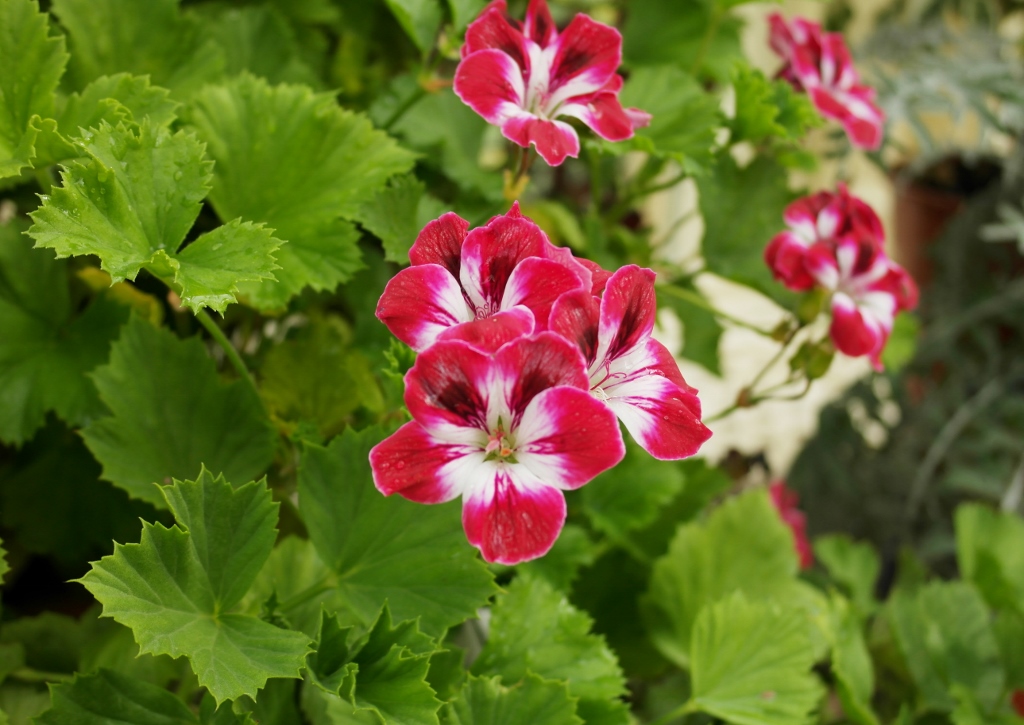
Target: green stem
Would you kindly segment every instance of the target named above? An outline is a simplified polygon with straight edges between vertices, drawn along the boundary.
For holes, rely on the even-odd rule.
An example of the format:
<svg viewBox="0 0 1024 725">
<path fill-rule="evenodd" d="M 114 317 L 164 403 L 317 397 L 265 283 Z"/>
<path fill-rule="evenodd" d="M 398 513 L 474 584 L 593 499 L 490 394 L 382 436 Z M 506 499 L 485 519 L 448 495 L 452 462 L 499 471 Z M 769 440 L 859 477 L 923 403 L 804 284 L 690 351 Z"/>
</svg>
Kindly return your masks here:
<svg viewBox="0 0 1024 725">
<path fill-rule="evenodd" d="M 672 188 L 690 176 L 688 172 L 681 172 L 669 180 L 650 186 L 644 186 L 630 193 L 612 207 L 608 213 L 608 218 L 613 221 L 617 221 L 629 211 L 636 202 L 657 192 Z"/>
<path fill-rule="evenodd" d="M 427 94 L 426 89 L 418 85 L 416 91 L 403 101 L 392 113 L 380 128 L 385 131 L 389 131 L 404 115 L 407 112 Z"/>
<path fill-rule="evenodd" d="M 696 704 L 691 700 L 650 722 L 648 725 L 666 725 L 680 718 L 697 711 Z"/>
<path fill-rule="evenodd" d="M 704 310 L 736 326 L 751 330 L 767 337 L 771 337 L 772 333 L 728 314 L 711 305 L 704 297 L 697 293 L 671 284 L 660 284 L 656 286 L 657 291 L 666 293 Z"/>
<path fill-rule="evenodd" d="M 39 683 L 52 682 L 68 682 L 73 679 L 73 675 L 65 673 L 61 673 L 37 670 L 29 667 L 22 667 L 10 673 L 9 676 L 23 682 Z"/>
<path fill-rule="evenodd" d="M 197 320 L 220 346 L 240 377 L 252 388 L 253 392 L 259 395 L 255 381 L 237 350 L 214 320 L 203 310 L 197 310 L 194 314 Z"/>
</svg>

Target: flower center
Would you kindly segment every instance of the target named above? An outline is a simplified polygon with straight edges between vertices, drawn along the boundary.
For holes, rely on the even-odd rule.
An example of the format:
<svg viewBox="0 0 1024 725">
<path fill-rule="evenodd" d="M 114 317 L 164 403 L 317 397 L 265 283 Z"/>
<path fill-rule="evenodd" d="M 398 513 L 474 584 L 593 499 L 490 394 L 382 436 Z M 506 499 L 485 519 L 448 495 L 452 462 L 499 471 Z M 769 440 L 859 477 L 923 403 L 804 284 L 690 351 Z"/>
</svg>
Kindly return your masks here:
<svg viewBox="0 0 1024 725">
<path fill-rule="evenodd" d="M 515 450 L 515 443 L 511 436 L 505 432 L 500 421 L 496 430 L 489 433 L 488 441 L 484 449 L 486 456 L 485 460 L 495 460 L 506 461 L 512 463 L 517 462 L 514 456 Z"/>
</svg>

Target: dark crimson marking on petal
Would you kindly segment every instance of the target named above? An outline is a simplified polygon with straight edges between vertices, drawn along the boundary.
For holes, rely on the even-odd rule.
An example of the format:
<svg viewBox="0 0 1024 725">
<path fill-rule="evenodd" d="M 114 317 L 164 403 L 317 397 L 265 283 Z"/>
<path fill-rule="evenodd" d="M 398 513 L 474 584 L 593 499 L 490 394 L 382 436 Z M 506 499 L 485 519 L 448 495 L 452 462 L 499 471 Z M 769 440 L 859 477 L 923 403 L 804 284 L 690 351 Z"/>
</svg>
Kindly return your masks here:
<svg viewBox="0 0 1024 725">
<path fill-rule="evenodd" d="M 613 359 L 633 347 L 638 341 L 638 334 L 650 310 L 650 301 L 646 293 L 632 296 L 626 301 L 620 325 L 609 347 L 608 357 Z"/>
<path fill-rule="evenodd" d="M 470 224 L 453 212 L 449 212 L 430 222 L 422 229 L 409 252 L 410 261 L 414 265 L 434 263 L 445 267 L 455 279 L 459 279 L 461 248 Z"/>
<path fill-rule="evenodd" d="M 584 364 L 577 350 L 567 341 L 552 333 L 542 333 L 532 338 L 523 338 L 504 347 L 498 354 L 505 366 L 518 371 L 509 402 L 513 416 L 511 428 L 517 427 L 523 412 L 532 399 L 541 392 L 549 388 L 562 385 L 579 388 L 587 388 Z"/>
</svg>

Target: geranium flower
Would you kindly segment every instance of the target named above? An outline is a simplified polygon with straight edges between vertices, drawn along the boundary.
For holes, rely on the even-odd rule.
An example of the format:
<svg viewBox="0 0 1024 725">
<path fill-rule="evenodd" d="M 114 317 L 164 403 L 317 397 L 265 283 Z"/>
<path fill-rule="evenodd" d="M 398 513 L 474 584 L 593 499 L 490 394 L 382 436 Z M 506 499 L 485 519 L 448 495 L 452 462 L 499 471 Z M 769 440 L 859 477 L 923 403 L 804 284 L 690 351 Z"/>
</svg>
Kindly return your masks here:
<svg viewBox="0 0 1024 725">
<path fill-rule="evenodd" d="M 611 275 L 601 300 L 584 291 L 568 293 L 555 302 L 550 319 L 550 329 L 578 345 L 586 361 L 591 393 L 613 410 L 637 442 L 654 457 L 663 460 L 678 459 L 693 455 L 712 433 L 700 422 L 701 406 L 695 390 L 686 384 L 673 357 L 662 344 L 651 338 L 656 314 L 655 272 L 629 264 Z"/>
<path fill-rule="evenodd" d="M 487 561 L 514 564 L 541 556 L 551 548 L 564 523 L 566 508 L 562 491 L 576 489 L 620 461 L 625 451 L 614 414 L 591 396 L 580 351 L 554 333 L 546 332 L 514 339 L 489 355 L 462 340 L 440 341 L 421 354 L 406 376 L 405 402 L 414 420 L 372 449 L 370 459 L 375 485 L 384 495 L 398 494 L 415 502 L 432 504 L 463 497 L 463 525 L 470 543 L 479 548 Z"/>
<path fill-rule="evenodd" d="M 806 515 L 798 509 L 799 497 L 797 493 L 787 488 L 784 481 L 776 481 L 769 485 L 768 489 L 771 501 L 777 510 L 783 522 L 793 532 L 794 544 L 799 560 L 801 569 L 807 569 L 813 566 L 814 561 L 812 548 L 806 533 Z"/>
<path fill-rule="evenodd" d="M 862 200 L 850 194 L 845 184 L 839 183 L 837 193 L 824 191 L 796 200 L 785 209 L 784 218 L 789 228 L 774 237 L 765 250 L 765 260 L 775 277 L 784 283 L 788 288 L 798 291 L 805 291 L 814 287 L 815 281 L 807 271 L 804 262 L 808 250 L 814 243 L 852 234 L 863 239 L 874 239 L 880 246 L 884 241 L 884 231 L 880 220 L 872 208 Z"/>
<path fill-rule="evenodd" d="M 832 318 L 830 334 L 837 349 L 850 356 L 868 355 L 876 369 L 882 370 L 880 356 L 891 332 L 898 311 L 913 309 L 917 301 L 917 288 L 910 276 L 872 240 L 850 234 L 833 241 L 815 243 L 810 249 L 805 260 L 806 269 L 819 286 L 833 293 L 831 299 Z"/>
<path fill-rule="evenodd" d="M 506 215 L 493 217 L 485 226 L 469 230 L 469 223 L 450 212 L 431 222 L 421 231 L 410 251 L 412 266 L 401 271 L 389 281 L 377 306 L 376 315 L 396 337 L 417 351 L 424 350 L 443 336 L 449 328 L 494 316 L 525 334 L 546 329 L 551 306 L 562 293 L 577 289 L 591 289 L 593 282 L 589 268 L 576 260 L 568 249 L 555 247 L 536 224 L 521 214 L 517 202 Z"/>
<path fill-rule="evenodd" d="M 617 97 L 623 82 L 616 72 L 621 62 L 622 37 L 617 30 L 579 13 L 560 34 L 552 19 L 545 0 L 530 0 L 524 24 L 508 19 L 505 0 L 493 0 L 467 29 L 461 62 L 456 71 L 453 90 L 465 103 L 491 123 L 500 127 L 504 136 L 526 149 L 532 144 L 549 165 L 559 166 L 567 156 L 578 157 L 580 145 L 575 128 L 557 117 L 575 117 L 606 140 L 619 141 L 632 137 L 635 128 L 648 125 L 651 115 L 637 109 L 623 109 Z"/>
<path fill-rule="evenodd" d="M 873 151 L 881 146 L 883 133 L 884 115 L 875 102 L 875 90 L 861 83 L 842 35 L 837 33 L 823 33 L 818 24 L 799 17 L 788 23 L 778 12 L 770 15 L 770 45 L 785 62 L 778 76 L 790 82 L 796 89 L 806 91 L 821 114 L 842 124 L 853 145 Z"/>
</svg>

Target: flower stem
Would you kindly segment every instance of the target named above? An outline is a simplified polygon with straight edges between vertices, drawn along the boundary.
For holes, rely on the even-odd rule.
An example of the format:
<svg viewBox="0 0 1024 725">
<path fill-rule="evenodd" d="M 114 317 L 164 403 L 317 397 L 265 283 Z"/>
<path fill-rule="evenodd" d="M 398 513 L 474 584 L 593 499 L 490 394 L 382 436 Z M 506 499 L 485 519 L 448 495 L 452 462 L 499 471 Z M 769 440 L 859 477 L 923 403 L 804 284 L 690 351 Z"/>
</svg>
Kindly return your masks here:
<svg viewBox="0 0 1024 725">
<path fill-rule="evenodd" d="M 730 315 L 713 306 L 701 295 L 693 291 L 670 284 L 657 284 L 656 290 L 685 301 L 712 314 L 717 317 L 728 322 L 733 325 L 750 330 L 767 337 L 771 336 L 772 332 L 768 331 Z"/>
<path fill-rule="evenodd" d="M 259 396 L 258 389 L 252 376 L 237 350 L 214 320 L 203 310 L 198 310 L 193 313 L 197 320 L 207 331 L 224 351 L 227 358 L 240 377 L 245 380 L 255 394 Z"/>
<path fill-rule="evenodd" d="M 427 91 L 422 85 L 418 85 L 415 91 L 407 98 L 398 105 L 398 106 L 380 127 L 384 131 L 388 131 L 415 105 L 426 95 Z"/>
</svg>

